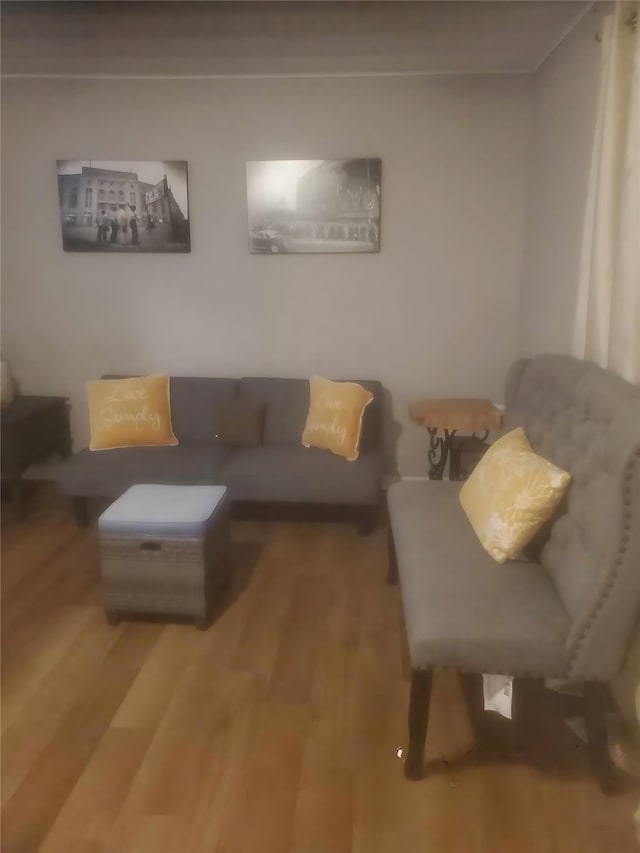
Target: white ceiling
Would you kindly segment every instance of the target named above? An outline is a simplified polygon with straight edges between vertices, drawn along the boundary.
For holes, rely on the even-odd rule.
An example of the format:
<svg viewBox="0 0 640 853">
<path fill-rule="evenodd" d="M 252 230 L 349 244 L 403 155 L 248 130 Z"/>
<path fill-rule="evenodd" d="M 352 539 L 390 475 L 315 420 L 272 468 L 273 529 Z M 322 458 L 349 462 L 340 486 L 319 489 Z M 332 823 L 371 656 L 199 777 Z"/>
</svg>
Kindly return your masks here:
<svg viewBox="0 0 640 853">
<path fill-rule="evenodd" d="M 31 2 L 3 0 L 2 7 L 2 74 L 157 75 L 456 73 L 529 72 L 537 68 L 593 4 L 584 0 L 524 0 L 520 2 L 494 2 L 490 0 L 441 0 L 437 2 L 405 2 L 401 0 L 316 2 L 309 0 L 298 2 L 192 2 L 188 0 L 127 2 Z"/>
</svg>

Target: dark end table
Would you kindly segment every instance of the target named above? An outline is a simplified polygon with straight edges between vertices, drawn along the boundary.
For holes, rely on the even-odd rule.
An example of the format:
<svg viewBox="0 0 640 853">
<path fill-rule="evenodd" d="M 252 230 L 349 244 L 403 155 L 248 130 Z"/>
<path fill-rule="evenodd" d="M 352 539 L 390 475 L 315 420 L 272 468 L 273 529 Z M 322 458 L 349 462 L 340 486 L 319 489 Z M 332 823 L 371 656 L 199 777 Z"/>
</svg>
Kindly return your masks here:
<svg viewBox="0 0 640 853">
<path fill-rule="evenodd" d="M 10 405 L 1 409 L 1 478 L 10 484 L 11 496 L 17 512 L 20 517 L 24 507 L 24 491 L 22 477 L 25 470 L 32 464 L 55 452 L 65 458 L 71 455 L 72 447 L 67 400 L 65 397 L 35 396 L 17 396 Z"/>
</svg>

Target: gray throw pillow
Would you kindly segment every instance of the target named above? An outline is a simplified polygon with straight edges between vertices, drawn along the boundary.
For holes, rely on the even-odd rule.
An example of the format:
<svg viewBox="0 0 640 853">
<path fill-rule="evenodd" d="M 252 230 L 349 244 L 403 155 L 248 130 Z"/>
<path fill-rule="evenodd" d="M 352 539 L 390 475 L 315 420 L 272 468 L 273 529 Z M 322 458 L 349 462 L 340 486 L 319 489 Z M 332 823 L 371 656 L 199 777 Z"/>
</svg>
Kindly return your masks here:
<svg viewBox="0 0 640 853">
<path fill-rule="evenodd" d="M 217 407 L 214 431 L 218 440 L 223 443 L 235 447 L 254 447 L 262 445 L 262 439 L 265 409 L 265 403 L 262 401 L 242 399 L 222 400 Z"/>
</svg>

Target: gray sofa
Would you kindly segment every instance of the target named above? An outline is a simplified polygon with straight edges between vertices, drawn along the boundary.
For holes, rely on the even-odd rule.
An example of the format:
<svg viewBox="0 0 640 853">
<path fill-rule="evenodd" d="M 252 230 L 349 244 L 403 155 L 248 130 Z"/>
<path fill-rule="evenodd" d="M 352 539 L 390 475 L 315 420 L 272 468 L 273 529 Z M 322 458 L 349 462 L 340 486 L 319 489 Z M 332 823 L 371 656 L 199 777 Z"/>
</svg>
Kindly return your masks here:
<svg viewBox="0 0 640 853">
<path fill-rule="evenodd" d="M 58 466 L 56 477 L 58 488 L 69 498 L 78 523 L 87 523 L 87 498 L 116 498 L 135 483 L 196 484 L 224 484 L 229 488 L 232 501 L 236 503 L 330 505 L 351 509 L 364 533 L 373 525 L 380 502 L 383 462 L 381 416 L 381 385 L 378 381 L 357 380 L 375 395 L 365 412 L 362 428 L 359 459 L 353 463 L 324 450 L 302 447 L 301 440 L 309 404 L 309 383 L 307 379 L 171 377 L 172 422 L 179 444 L 173 447 L 140 447 L 98 451 L 82 450 Z M 216 410 L 222 400 L 247 399 L 264 402 L 265 410 L 262 445 L 257 447 L 230 447 L 218 441 L 215 434 Z"/>
<path fill-rule="evenodd" d="M 437 667 L 454 668 L 466 673 L 493 673 L 540 680 L 550 677 L 585 683 L 586 718 L 590 755 L 604 790 L 612 788 L 611 769 L 606 760 L 604 714 L 607 698 L 602 687 L 619 669 L 640 607 L 640 389 L 589 363 L 563 356 L 543 356 L 514 363 L 507 377 L 505 431 L 522 425 L 535 450 L 572 474 L 572 483 L 560 508 L 528 550 L 528 559 L 498 564 L 484 551 L 459 504 L 460 482 L 406 482 L 394 484 L 387 493 L 390 522 L 390 580 L 399 579 L 412 669 L 408 753 L 404 772 L 410 779 L 422 776 L 432 670 Z"/>
</svg>

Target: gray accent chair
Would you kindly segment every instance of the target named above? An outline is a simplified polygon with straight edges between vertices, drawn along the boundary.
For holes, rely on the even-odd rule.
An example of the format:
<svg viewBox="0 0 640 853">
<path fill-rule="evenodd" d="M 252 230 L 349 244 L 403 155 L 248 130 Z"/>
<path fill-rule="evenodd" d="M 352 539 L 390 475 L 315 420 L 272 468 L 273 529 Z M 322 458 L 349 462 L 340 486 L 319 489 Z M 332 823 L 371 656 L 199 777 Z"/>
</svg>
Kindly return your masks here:
<svg viewBox="0 0 640 853">
<path fill-rule="evenodd" d="M 301 440 L 309 405 L 309 383 L 307 379 L 259 377 L 242 379 L 194 377 L 171 377 L 172 425 L 180 444 L 168 447 L 135 447 L 98 451 L 82 450 L 58 466 L 56 476 L 58 488 L 69 499 L 78 524 L 86 524 L 88 516 L 87 498 L 117 498 L 132 485 L 143 483 L 178 485 L 227 485 L 233 503 L 297 505 L 331 506 L 354 515 L 362 533 L 368 532 L 375 523 L 381 501 L 383 464 L 381 409 L 382 387 L 378 381 L 357 380 L 375 395 L 364 414 L 358 461 L 350 462 L 327 451 L 302 447 Z M 220 442 L 215 435 L 216 412 L 221 402 L 239 398 L 265 402 L 265 416 L 262 445 L 255 447 L 231 447 Z"/>
<path fill-rule="evenodd" d="M 610 791 L 615 785 L 606 753 L 605 710 L 607 682 L 617 673 L 638 616 L 640 603 L 640 389 L 593 364 L 565 356 L 546 355 L 514 363 L 506 381 L 505 431 L 522 426 L 536 451 L 572 474 L 572 483 L 558 511 L 532 543 L 526 560 L 496 564 L 481 547 L 458 501 L 459 481 L 397 482 L 387 491 L 390 522 L 390 582 L 399 579 L 412 672 L 409 717 L 409 745 L 404 774 L 410 779 L 421 778 L 433 668 L 443 667 L 476 674 L 488 673 L 514 676 L 514 696 L 518 690 L 518 680 L 556 678 L 585 684 L 585 712 L 589 753 L 603 790 Z"/>
</svg>

